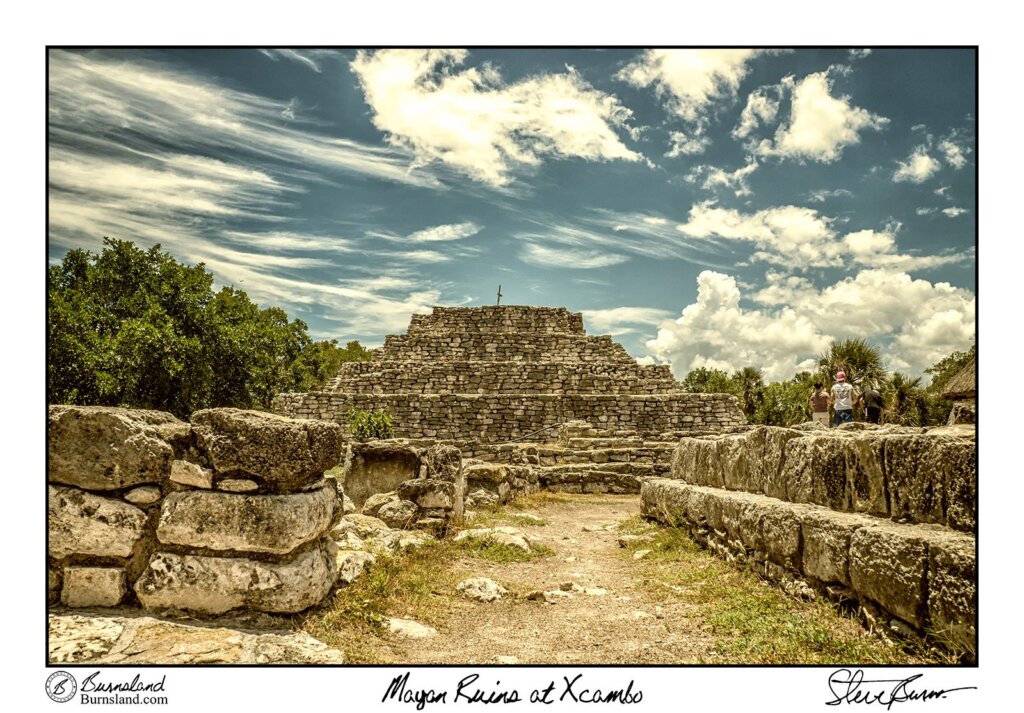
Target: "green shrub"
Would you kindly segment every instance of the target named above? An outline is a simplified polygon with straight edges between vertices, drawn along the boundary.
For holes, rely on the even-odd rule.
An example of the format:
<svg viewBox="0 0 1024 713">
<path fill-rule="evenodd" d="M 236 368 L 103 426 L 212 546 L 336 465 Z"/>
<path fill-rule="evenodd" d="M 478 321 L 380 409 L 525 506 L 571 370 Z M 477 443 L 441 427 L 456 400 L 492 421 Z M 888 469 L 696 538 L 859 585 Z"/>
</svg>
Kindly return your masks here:
<svg viewBox="0 0 1024 713">
<path fill-rule="evenodd" d="M 394 438 L 393 424 L 390 413 L 386 408 L 380 411 L 365 411 L 351 408 L 348 413 L 348 419 L 350 431 L 355 438 L 362 441 Z"/>
</svg>

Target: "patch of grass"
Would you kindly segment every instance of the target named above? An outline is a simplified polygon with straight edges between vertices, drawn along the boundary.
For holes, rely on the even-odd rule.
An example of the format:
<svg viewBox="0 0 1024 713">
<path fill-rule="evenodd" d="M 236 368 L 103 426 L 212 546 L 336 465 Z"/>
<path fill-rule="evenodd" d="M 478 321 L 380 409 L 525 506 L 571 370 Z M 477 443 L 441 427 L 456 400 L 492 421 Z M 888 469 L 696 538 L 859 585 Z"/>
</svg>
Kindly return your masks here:
<svg viewBox="0 0 1024 713">
<path fill-rule="evenodd" d="M 455 545 L 465 554 L 497 563 L 510 563 L 525 562 L 552 555 L 556 552 L 545 545 L 532 544 L 529 552 L 525 551 L 518 547 L 482 538 L 469 538 Z"/>
<path fill-rule="evenodd" d="M 520 527 L 527 526 L 545 526 L 550 523 L 542 518 L 534 518 L 507 511 L 500 506 L 488 506 L 477 510 L 477 516 L 472 521 L 472 527 L 489 527 L 497 525 L 511 525 Z"/>
<path fill-rule="evenodd" d="M 878 664 L 951 663 L 948 657 L 936 651 L 924 651 L 898 647 L 869 634 L 853 619 L 839 612 L 829 601 L 804 602 L 788 596 L 779 588 L 764 581 L 750 568 L 724 561 L 703 550 L 680 528 L 655 527 L 651 540 L 631 543 L 622 551 L 628 558 L 638 549 L 649 549 L 652 553 L 637 563 L 653 597 L 681 599 L 701 608 L 701 615 L 716 641 L 712 651 L 715 663 L 771 664 L 790 663 L 813 664 Z M 625 521 L 626 527 L 639 528 L 641 523 Z"/>
<path fill-rule="evenodd" d="M 636 535 L 645 534 L 652 531 L 655 526 L 641 516 L 637 515 L 624 520 L 618 524 L 617 529 L 620 534 L 627 534 Z"/>
<path fill-rule="evenodd" d="M 381 663 L 380 659 L 374 652 L 379 646 L 379 640 L 387 635 L 385 625 L 390 616 L 410 617 L 435 626 L 442 625 L 450 611 L 449 605 L 461 575 L 452 566 L 459 552 L 449 541 L 426 545 L 408 554 L 379 556 L 366 574 L 349 585 L 337 588 L 328 604 L 299 618 L 301 629 L 321 640 L 344 651 L 348 660 L 353 663 Z"/>
</svg>

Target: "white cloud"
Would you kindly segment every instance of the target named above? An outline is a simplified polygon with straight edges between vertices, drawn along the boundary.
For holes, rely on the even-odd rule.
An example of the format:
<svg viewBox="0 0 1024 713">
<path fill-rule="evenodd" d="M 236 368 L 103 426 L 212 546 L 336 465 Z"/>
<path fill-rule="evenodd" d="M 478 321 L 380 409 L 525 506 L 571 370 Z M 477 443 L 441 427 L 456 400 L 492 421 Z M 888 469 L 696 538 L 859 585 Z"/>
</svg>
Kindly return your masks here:
<svg viewBox="0 0 1024 713">
<path fill-rule="evenodd" d="M 968 153 L 970 149 L 960 145 L 950 138 L 943 138 L 938 144 L 937 148 L 941 152 L 947 163 L 957 170 L 962 169 L 967 163 L 966 153 Z"/>
<path fill-rule="evenodd" d="M 915 212 L 918 216 L 922 216 L 929 215 L 936 213 L 938 209 L 934 207 L 918 207 Z"/>
<path fill-rule="evenodd" d="M 711 140 L 706 136 L 701 136 L 693 137 L 682 132 L 672 131 L 669 135 L 671 146 L 669 151 L 664 154 L 666 157 L 673 158 L 683 155 L 693 155 L 702 153 L 711 145 Z"/>
<path fill-rule="evenodd" d="M 827 349 L 830 340 L 855 336 L 881 345 L 889 366 L 917 374 L 954 350 L 967 348 L 975 334 L 973 293 L 941 283 L 916 280 L 898 270 L 872 269 L 820 289 L 804 278 L 768 273 L 769 286 L 750 296 L 756 306 L 744 307 L 735 277 L 707 270 L 699 275 L 697 301 L 683 309 L 680 318 L 662 324 L 656 336 L 645 344 L 655 358 L 669 361 L 678 379 L 696 367 L 707 366 L 731 371 L 750 365 L 763 369 L 768 380 L 789 379 L 811 359 Z"/>
<path fill-rule="evenodd" d="M 903 182 L 922 183 L 933 175 L 941 168 L 941 164 L 928 153 L 927 147 L 922 145 L 915 148 L 905 161 L 898 162 L 898 168 L 891 179 L 895 182 Z"/>
<path fill-rule="evenodd" d="M 751 158 L 746 165 L 731 172 L 708 165 L 696 165 L 684 179 L 691 183 L 700 183 L 701 188 L 707 190 L 727 189 L 733 191 L 737 197 L 750 196 L 752 192 L 747 181 L 750 175 L 756 171 L 759 165 L 756 159 Z"/>
<path fill-rule="evenodd" d="M 621 263 L 629 260 L 627 256 L 619 254 L 569 248 L 561 248 L 533 243 L 527 243 L 520 253 L 520 259 L 529 263 L 546 267 L 552 267 L 582 269 L 589 269 L 605 267 Z"/>
<path fill-rule="evenodd" d="M 945 215 L 950 218 L 955 218 L 959 216 L 968 212 L 968 210 L 963 208 L 953 206 L 955 207 L 944 208 L 941 212 Z"/>
<path fill-rule="evenodd" d="M 750 147 L 761 155 L 830 163 L 840 158 L 845 147 L 859 143 L 861 131 L 880 130 L 890 123 L 888 119 L 851 104 L 849 96 L 832 96 L 832 76 L 841 70 L 834 67 L 828 71 L 810 74 L 799 81 L 787 76 L 778 86 L 792 98 L 790 115 L 787 123 L 779 126 L 773 139 L 765 139 L 758 143 L 751 142 Z"/>
<path fill-rule="evenodd" d="M 783 91 L 783 85 L 761 87 L 751 92 L 741 115 L 740 122 L 732 131 L 732 137 L 739 139 L 746 138 L 761 125 L 767 126 L 775 121 Z"/>
<path fill-rule="evenodd" d="M 863 48 L 861 49 L 852 49 L 848 50 L 848 54 L 849 58 L 854 60 L 861 59 L 865 58 L 871 55 L 872 50 L 868 48 Z"/>
<path fill-rule="evenodd" d="M 587 328 L 590 333 L 607 334 L 614 336 L 641 331 L 645 327 L 649 327 L 662 321 L 671 318 L 672 313 L 666 310 L 656 308 L 634 307 L 619 307 L 611 309 L 591 310 L 583 310 L 583 314 Z"/>
<path fill-rule="evenodd" d="M 748 64 L 759 55 L 764 54 L 765 50 L 739 49 L 650 49 L 624 67 L 615 77 L 636 87 L 653 86 L 659 95 L 665 98 L 668 109 L 680 119 L 691 125 L 691 132 L 696 136 L 703 134 L 708 122 L 708 116 L 718 103 L 734 100 L 741 83 L 748 72 Z"/>
<path fill-rule="evenodd" d="M 260 49 L 259 52 L 275 62 L 281 59 L 297 62 L 318 73 L 323 73 L 323 59 L 337 59 L 342 56 L 334 50 L 315 50 L 305 49 L 301 50 L 285 49 Z"/>
<path fill-rule="evenodd" d="M 459 240 L 477 234 L 482 228 L 471 222 L 442 225 L 417 231 L 407 236 L 406 241 L 413 243 L 439 242 Z"/>
<path fill-rule="evenodd" d="M 963 261 L 965 254 L 952 254 L 921 256 L 897 253 L 895 236 L 899 229 L 898 224 L 887 226 L 884 231 L 864 230 L 850 232 L 841 238 L 832 227 L 834 219 L 821 215 L 814 209 L 789 205 L 771 208 L 747 214 L 719 207 L 713 200 L 691 206 L 688 222 L 677 226 L 682 233 L 696 238 L 714 238 L 751 243 L 756 249 L 753 259 L 797 269 L 813 267 L 846 267 L 854 265 L 908 269 L 923 269 Z"/>
<path fill-rule="evenodd" d="M 853 193 L 846 189 L 842 189 L 826 190 L 822 189 L 813 191 L 808 195 L 809 202 L 822 203 L 831 198 L 835 198 L 844 197 L 848 198 L 853 197 Z"/>
<path fill-rule="evenodd" d="M 933 193 L 948 200 L 952 200 L 952 197 L 948 195 L 948 191 L 950 190 L 950 186 L 943 186 L 934 190 Z"/>
<path fill-rule="evenodd" d="M 539 165 L 545 157 L 575 157 L 591 160 L 638 160 L 642 157 L 625 146 L 614 130 L 625 127 L 632 113 L 614 97 L 594 89 L 570 67 L 562 74 L 539 75 L 511 84 L 505 84 L 493 66 L 459 69 L 469 55 L 465 50 L 383 50 L 373 53 L 359 52 L 351 65 L 371 109 L 374 125 L 387 134 L 389 142 L 415 153 L 418 165 L 439 161 L 494 187 L 508 185 L 513 169 Z"/>
</svg>

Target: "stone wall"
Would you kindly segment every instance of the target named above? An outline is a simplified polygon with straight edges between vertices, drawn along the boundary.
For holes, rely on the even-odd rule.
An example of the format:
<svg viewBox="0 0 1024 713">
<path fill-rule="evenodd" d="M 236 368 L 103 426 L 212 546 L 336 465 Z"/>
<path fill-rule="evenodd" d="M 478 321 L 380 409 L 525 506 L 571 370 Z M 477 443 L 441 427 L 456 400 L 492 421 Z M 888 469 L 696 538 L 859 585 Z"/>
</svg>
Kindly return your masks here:
<svg viewBox="0 0 1024 713">
<path fill-rule="evenodd" d="M 188 424 L 161 412 L 98 407 L 50 406 L 48 428 L 48 564 L 50 599 L 71 607 L 110 607 L 122 604 L 214 615 L 238 608 L 272 612 L 298 612 L 320 602 L 335 584 L 336 548 L 328 533 L 342 516 L 341 500 L 333 482 L 322 475 L 341 460 L 343 444 L 341 428 L 333 423 L 294 420 L 268 414 L 228 409 L 196 411 Z"/>
<path fill-rule="evenodd" d="M 605 431 L 629 430 L 650 436 L 668 431 L 717 431 L 746 424 L 733 396 L 683 393 L 667 366 L 642 366 L 609 336 L 589 336 L 584 333 L 582 315 L 560 308 L 498 306 L 473 308 L 435 308 L 431 315 L 414 315 L 406 334 L 389 336 L 370 362 L 346 363 L 324 391 L 304 394 L 282 394 L 274 400 L 273 411 L 289 416 L 344 422 L 349 409 L 366 410 L 388 409 L 393 415 L 397 436 L 404 438 L 457 439 L 499 444 L 543 428 L 580 418 Z"/>
<path fill-rule="evenodd" d="M 855 424 L 832 430 L 803 430 L 760 427 L 733 434 L 682 439 L 673 457 L 671 478 L 649 478 L 641 484 L 642 513 L 667 525 L 685 527 L 694 538 L 722 557 L 751 562 L 761 573 L 798 594 L 827 596 L 846 603 L 855 602 L 865 622 L 907 638 L 929 638 L 972 657 L 976 647 L 976 470 L 974 429 L 967 427 L 916 429 Z"/>
<path fill-rule="evenodd" d="M 672 394 L 637 396 L 592 394 L 486 395 L 447 394 L 356 394 L 312 392 L 304 394 L 283 394 L 275 400 L 274 411 L 290 417 L 345 422 L 348 409 L 367 410 L 388 409 L 392 415 L 397 437 L 416 439 L 470 439 L 486 443 L 499 443 L 526 435 L 541 428 L 576 419 L 586 420 L 608 430 L 629 429 L 645 434 L 658 434 L 672 430 L 716 431 L 746 424 L 734 396 L 721 394 Z"/>
</svg>

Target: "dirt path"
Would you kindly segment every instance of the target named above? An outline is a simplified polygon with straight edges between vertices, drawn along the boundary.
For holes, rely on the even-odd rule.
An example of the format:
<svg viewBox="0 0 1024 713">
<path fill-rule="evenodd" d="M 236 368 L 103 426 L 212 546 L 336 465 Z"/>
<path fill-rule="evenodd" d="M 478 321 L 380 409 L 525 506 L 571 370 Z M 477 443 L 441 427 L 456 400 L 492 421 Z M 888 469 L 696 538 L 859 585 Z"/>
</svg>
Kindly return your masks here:
<svg viewBox="0 0 1024 713">
<path fill-rule="evenodd" d="M 518 526 L 522 531 L 554 550 L 555 555 L 523 563 L 496 564 L 478 559 L 462 559 L 457 565 L 469 575 L 493 579 L 517 595 L 486 604 L 456 598 L 438 636 L 409 642 L 392 639 L 377 654 L 386 662 L 418 664 L 472 664 L 496 662 L 498 657 L 515 657 L 520 664 L 568 664 L 572 663 L 619 664 L 696 662 L 714 641 L 701 627 L 692 606 L 672 598 L 655 596 L 650 589 L 659 585 L 644 581 L 633 562 L 618 545 L 619 531 L 604 528 L 639 514 L 638 497 L 605 495 L 544 504 L 533 510 L 550 523 L 544 526 Z M 556 589 L 568 581 L 590 590 L 605 590 L 605 594 L 577 592 L 553 604 L 524 599 L 530 591 Z"/>
</svg>

